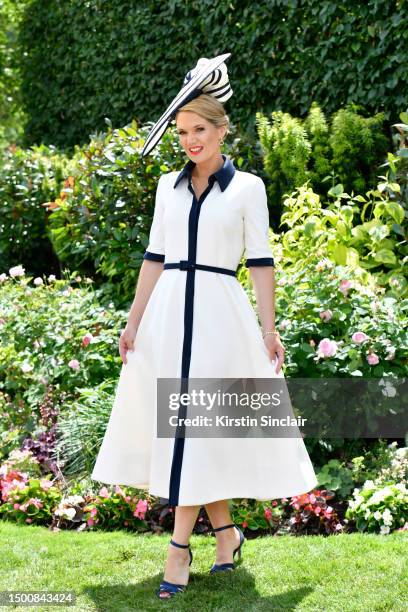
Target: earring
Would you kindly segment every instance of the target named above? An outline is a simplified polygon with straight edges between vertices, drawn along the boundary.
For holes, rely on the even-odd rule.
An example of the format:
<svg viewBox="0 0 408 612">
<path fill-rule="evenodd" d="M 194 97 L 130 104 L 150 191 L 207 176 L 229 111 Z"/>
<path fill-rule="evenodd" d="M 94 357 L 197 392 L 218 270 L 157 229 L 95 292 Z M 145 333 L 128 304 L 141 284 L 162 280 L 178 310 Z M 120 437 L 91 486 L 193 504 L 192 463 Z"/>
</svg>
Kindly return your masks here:
<svg viewBox="0 0 408 612">
<path fill-rule="evenodd" d="M 224 140 L 222 139 L 219 141 L 220 145 L 223 145 L 224 144 Z"/>
</svg>

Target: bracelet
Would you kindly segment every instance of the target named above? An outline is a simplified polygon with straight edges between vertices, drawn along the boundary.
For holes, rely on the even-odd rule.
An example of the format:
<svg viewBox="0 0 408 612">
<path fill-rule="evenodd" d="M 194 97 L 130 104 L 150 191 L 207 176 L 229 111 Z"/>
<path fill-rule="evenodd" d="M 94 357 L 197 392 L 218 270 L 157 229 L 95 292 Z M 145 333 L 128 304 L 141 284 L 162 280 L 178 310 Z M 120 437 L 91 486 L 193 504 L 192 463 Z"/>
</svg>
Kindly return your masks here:
<svg viewBox="0 0 408 612">
<path fill-rule="evenodd" d="M 277 331 L 275 331 L 271 330 L 273 331 L 268 331 L 263 334 L 263 339 L 266 335 L 270 334 L 274 334 L 278 336 L 279 336 L 279 332 Z"/>
</svg>

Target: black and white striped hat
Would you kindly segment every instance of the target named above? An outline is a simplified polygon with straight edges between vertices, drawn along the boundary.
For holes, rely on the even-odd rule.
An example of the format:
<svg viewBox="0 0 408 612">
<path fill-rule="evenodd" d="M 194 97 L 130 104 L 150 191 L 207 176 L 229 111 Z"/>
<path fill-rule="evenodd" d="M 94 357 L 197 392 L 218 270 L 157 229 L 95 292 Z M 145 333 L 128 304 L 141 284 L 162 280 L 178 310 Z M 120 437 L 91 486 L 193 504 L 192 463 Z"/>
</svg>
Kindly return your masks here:
<svg viewBox="0 0 408 612">
<path fill-rule="evenodd" d="M 230 86 L 228 77 L 227 68 L 223 61 L 230 57 L 231 53 L 226 53 L 210 59 L 204 58 L 200 58 L 197 63 L 195 68 L 189 71 L 185 76 L 182 88 L 171 103 L 167 109 L 153 127 L 147 137 L 141 155 L 147 155 L 158 143 L 167 129 L 169 124 L 174 117 L 178 109 L 194 98 L 204 93 L 212 95 L 217 98 L 221 102 L 225 102 L 231 97 L 233 92 Z"/>
</svg>

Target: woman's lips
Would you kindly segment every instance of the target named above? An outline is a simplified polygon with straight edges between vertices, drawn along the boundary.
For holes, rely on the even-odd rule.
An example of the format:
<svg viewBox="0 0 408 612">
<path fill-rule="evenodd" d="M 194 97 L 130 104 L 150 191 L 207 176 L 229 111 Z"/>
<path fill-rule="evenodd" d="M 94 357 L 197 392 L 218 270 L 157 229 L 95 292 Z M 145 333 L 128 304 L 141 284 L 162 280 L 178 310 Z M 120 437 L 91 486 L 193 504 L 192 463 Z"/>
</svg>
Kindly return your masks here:
<svg viewBox="0 0 408 612">
<path fill-rule="evenodd" d="M 194 151 L 191 149 L 189 149 L 190 153 L 193 155 L 198 155 L 203 149 L 203 148 L 202 146 L 199 150 L 195 151 Z"/>
</svg>

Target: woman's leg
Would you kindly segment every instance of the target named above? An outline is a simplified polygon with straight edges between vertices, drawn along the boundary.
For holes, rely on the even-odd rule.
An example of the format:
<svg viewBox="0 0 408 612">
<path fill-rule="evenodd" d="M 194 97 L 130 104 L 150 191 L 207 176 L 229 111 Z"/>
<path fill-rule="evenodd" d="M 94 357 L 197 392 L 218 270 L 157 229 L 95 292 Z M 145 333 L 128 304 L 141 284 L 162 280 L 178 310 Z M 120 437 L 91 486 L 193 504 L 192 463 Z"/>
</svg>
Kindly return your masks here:
<svg viewBox="0 0 408 612">
<path fill-rule="evenodd" d="M 237 529 L 232 527 L 227 529 L 222 530 L 215 533 L 217 542 L 216 564 L 229 563 L 233 563 L 233 551 L 240 543 L 240 537 Z M 228 504 L 228 500 L 221 500 L 204 505 L 213 529 L 233 523 Z"/>
<path fill-rule="evenodd" d="M 169 542 L 168 549 L 168 553 L 164 577 L 166 581 L 178 584 L 187 584 L 189 576 L 189 564 L 190 558 L 188 549 L 176 547 Z M 191 534 L 196 522 L 198 515 L 201 506 L 176 506 L 174 528 L 172 538 L 177 544 L 188 544 Z M 167 593 L 163 593 L 159 596 L 165 598 L 170 596 Z"/>
</svg>

